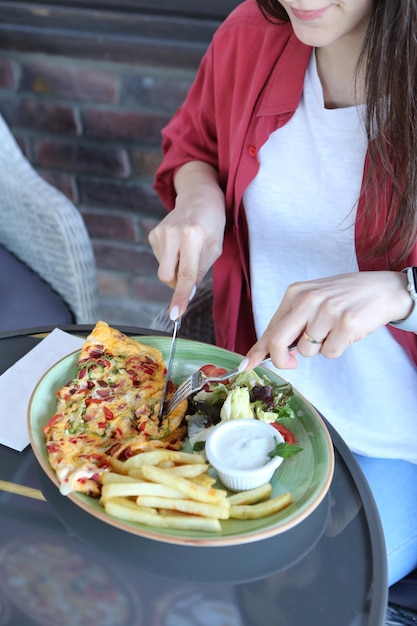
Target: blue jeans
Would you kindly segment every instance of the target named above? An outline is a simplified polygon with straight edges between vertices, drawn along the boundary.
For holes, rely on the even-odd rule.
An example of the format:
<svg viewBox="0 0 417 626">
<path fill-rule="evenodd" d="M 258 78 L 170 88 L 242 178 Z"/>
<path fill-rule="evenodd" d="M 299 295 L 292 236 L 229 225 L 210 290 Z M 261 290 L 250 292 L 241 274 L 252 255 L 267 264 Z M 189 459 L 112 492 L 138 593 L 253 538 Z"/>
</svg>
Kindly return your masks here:
<svg viewBox="0 0 417 626">
<path fill-rule="evenodd" d="M 384 533 L 387 551 L 388 569 L 388 582 L 389 586 L 393 584 L 417 568 L 417 465 L 409 462 L 397 460 L 370 458 L 354 454 L 366 477 L 374 497 L 380 516 Z"/>
</svg>

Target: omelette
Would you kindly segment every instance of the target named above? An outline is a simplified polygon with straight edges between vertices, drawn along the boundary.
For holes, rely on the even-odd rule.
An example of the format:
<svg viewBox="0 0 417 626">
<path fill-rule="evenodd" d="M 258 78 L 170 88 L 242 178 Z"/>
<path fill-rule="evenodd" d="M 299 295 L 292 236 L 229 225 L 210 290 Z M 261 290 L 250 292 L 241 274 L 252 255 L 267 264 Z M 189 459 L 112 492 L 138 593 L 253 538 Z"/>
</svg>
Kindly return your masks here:
<svg viewBox="0 0 417 626">
<path fill-rule="evenodd" d="M 159 420 L 159 412 L 167 370 L 161 353 L 158 349 L 143 344 L 113 328 L 103 321 L 99 321 L 82 346 L 74 378 L 58 390 L 56 411 L 44 429 L 49 461 L 58 478 L 61 493 L 80 492 L 99 498 L 101 491 L 101 478 L 103 473 L 112 469 L 112 460 L 123 461 L 136 454 L 159 448 L 178 450 L 182 448 L 187 430 L 184 419 L 188 400 L 181 403 L 170 415 Z M 175 386 L 169 382 L 167 398 L 174 392 Z"/>
</svg>

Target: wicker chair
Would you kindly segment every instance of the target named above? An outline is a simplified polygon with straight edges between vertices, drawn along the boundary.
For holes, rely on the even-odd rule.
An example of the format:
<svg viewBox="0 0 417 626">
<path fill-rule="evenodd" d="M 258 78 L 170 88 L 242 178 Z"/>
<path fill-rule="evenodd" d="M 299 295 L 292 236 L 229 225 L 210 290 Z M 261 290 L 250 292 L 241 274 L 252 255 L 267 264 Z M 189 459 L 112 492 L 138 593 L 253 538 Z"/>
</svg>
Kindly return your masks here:
<svg viewBox="0 0 417 626">
<path fill-rule="evenodd" d="M 211 313 L 213 301 L 212 292 L 212 283 L 211 279 L 206 279 L 199 286 L 194 297 L 183 316 L 178 336 L 185 339 L 195 340 L 214 345 L 215 341 L 214 327 Z M 173 323 L 169 316 L 169 307 L 165 307 L 156 317 L 150 325 L 151 329 L 172 333 Z"/>
<path fill-rule="evenodd" d="M 96 270 L 92 246 L 83 220 L 78 210 L 67 198 L 38 175 L 23 155 L 2 117 L 0 115 L 0 243 L 30 268 L 59 294 L 71 310 L 77 323 L 94 323 L 98 317 L 98 304 Z"/>
</svg>

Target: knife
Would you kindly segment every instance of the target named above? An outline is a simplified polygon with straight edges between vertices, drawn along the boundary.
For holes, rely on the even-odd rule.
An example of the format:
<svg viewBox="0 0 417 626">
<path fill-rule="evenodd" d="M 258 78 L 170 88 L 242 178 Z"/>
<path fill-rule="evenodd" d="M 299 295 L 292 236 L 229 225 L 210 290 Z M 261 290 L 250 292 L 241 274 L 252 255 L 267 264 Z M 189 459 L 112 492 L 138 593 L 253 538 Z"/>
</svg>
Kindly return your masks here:
<svg viewBox="0 0 417 626">
<path fill-rule="evenodd" d="M 171 342 L 170 350 L 167 363 L 167 368 L 165 382 L 161 401 L 159 415 L 159 423 L 161 424 L 165 403 L 166 399 L 167 391 L 171 373 L 175 345 L 176 337 L 181 325 L 181 315 L 172 321 L 174 321 L 174 325 L 172 337 Z"/>
</svg>

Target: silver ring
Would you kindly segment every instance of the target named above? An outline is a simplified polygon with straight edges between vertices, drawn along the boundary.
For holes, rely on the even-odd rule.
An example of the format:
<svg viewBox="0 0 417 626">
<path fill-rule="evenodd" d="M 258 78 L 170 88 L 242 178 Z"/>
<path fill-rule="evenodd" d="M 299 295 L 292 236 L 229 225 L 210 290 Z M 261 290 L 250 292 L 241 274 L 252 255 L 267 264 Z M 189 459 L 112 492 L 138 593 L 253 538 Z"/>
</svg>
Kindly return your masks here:
<svg viewBox="0 0 417 626">
<path fill-rule="evenodd" d="M 315 344 L 320 345 L 324 342 L 325 338 L 321 339 L 317 339 L 311 336 L 304 330 L 302 336 L 306 341 L 312 344 Z"/>
</svg>

